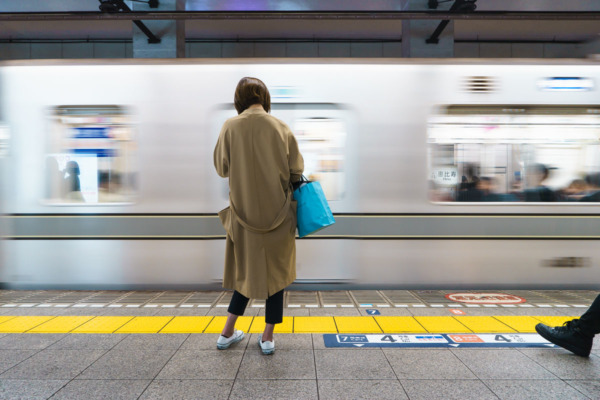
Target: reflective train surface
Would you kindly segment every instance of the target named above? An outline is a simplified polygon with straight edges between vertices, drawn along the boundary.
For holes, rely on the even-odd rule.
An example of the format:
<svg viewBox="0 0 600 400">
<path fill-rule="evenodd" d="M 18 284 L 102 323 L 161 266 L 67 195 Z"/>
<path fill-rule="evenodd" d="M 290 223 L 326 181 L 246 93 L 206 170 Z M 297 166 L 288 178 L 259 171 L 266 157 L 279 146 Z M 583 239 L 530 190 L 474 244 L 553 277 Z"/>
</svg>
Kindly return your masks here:
<svg viewBox="0 0 600 400">
<path fill-rule="evenodd" d="M 211 157 L 222 123 L 234 114 L 233 91 L 241 76 L 262 78 L 272 93 L 272 114 L 286 122 L 295 134 L 305 161 L 305 176 L 322 184 L 338 223 L 297 243 L 297 283 L 334 288 L 594 288 L 600 286 L 600 63 L 590 60 L 533 61 L 465 60 L 249 60 L 10 62 L 0 64 L 0 279 L 3 288 L 125 289 L 144 288 L 216 288 L 223 274 L 224 232 L 215 213 L 228 204 L 227 182 L 216 175 Z"/>
</svg>

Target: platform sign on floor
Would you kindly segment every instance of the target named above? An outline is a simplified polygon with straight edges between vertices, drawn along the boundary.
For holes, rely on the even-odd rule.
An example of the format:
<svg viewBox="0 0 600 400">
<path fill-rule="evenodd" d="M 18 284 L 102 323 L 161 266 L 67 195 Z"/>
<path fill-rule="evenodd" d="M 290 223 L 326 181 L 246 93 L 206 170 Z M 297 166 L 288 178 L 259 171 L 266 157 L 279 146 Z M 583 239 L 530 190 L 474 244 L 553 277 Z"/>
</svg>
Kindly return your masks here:
<svg viewBox="0 0 600 400">
<path fill-rule="evenodd" d="M 379 315 L 381 314 L 379 310 L 375 309 L 366 309 L 366 313 L 369 315 Z"/>
<path fill-rule="evenodd" d="M 537 334 L 517 334 L 508 333 L 504 334 L 323 334 L 325 347 L 444 347 L 448 348 L 479 347 L 534 347 L 551 348 L 558 347 L 547 341 Z"/>
</svg>

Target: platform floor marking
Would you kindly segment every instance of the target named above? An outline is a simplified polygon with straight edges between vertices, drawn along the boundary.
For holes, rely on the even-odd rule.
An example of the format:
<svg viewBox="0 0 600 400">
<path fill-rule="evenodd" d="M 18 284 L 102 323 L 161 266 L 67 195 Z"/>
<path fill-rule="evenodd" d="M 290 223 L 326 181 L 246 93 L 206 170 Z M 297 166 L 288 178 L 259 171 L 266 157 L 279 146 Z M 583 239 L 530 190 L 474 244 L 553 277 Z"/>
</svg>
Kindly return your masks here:
<svg viewBox="0 0 600 400">
<path fill-rule="evenodd" d="M 281 324 L 276 324 L 275 326 L 274 333 L 293 333 L 294 317 L 283 317 L 283 320 Z M 247 332 L 251 333 L 262 333 L 265 328 L 265 321 L 263 316 L 258 316 L 253 319 L 252 324 Z"/>
<path fill-rule="evenodd" d="M 547 325 L 552 326 L 559 326 L 563 325 L 563 323 L 579 317 L 571 316 L 535 316 L 534 318 L 538 319 L 538 320 Z"/>
<path fill-rule="evenodd" d="M 294 333 L 337 333 L 337 330 L 334 319 L 333 317 L 294 317 Z"/>
<path fill-rule="evenodd" d="M 0 333 L 23 333 L 39 325 L 56 317 L 54 316 L 19 316 L 15 318 L 0 324 Z"/>
<path fill-rule="evenodd" d="M 147 317 L 148 316 L 135 317 L 120 328 L 114 333 L 158 333 L 168 322 L 174 318 L 173 316 L 166 316 L 162 317 L 154 316 Z"/>
<path fill-rule="evenodd" d="M 89 333 L 87 334 L 113 333 L 130 321 L 135 317 L 132 316 L 98 316 L 78 327 L 74 329 L 71 333 Z"/>
<path fill-rule="evenodd" d="M 414 319 L 414 317 L 404 316 L 375 316 L 374 318 L 382 329 L 384 333 L 427 333 L 427 330 Z"/>
<path fill-rule="evenodd" d="M 175 316 L 159 333 L 202 333 L 206 328 L 214 317 L 210 316 Z"/>
<path fill-rule="evenodd" d="M 417 316 L 413 318 L 415 318 L 428 332 L 433 333 L 461 333 L 470 332 L 472 331 L 459 322 L 456 318 L 448 316 Z"/>
<path fill-rule="evenodd" d="M 337 329 L 339 333 L 352 333 L 356 332 L 369 333 L 383 333 L 380 327 L 377 323 L 372 317 L 350 316 L 335 316 L 334 319 Z"/>
<path fill-rule="evenodd" d="M 493 333 L 500 332 L 505 333 L 509 332 L 512 333 L 516 332 L 515 330 L 496 319 L 490 316 L 456 316 L 454 318 L 474 332 L 486 332 Z"/>
<path fill-rule="evenodd" d="M 3 323 L 8 321 L 17 317 L 18 316 L 0 316 L 0 326 Z"/>
<path fill-rule="evenodd" d="M 29 333 L 62 333 L 69 332 L 94 318 L 93 316 L 59 316 L 55 318 L 39 325 L 29 331 Z"/>
<path fill-rule="evenodd" d="M 353 348 L 357 347 L 384 348 L 396 347 L 443 348 L 494 348 L 517 347 L 525 348 L 529 347 L 546 348 L 556 348 L 557 346 L 547 341 L 537 334 L 525 333 L 491 333 L 479 334 L 475 333 L 461 334 L 453 334 L 442 333 L 438 334 L 323 334 L 324 343 L 326 347 L 348 347 Z"/>
<path fill-rule="evenodd" d="M 535 325 L 541 321 L 536 319 L 531 316 L 494 316 L 494 318 L 500 321 L 518 332 L 525 333 L 535 333 Z"/>
<path fill-rule="evenodd" d="M 227 317 L 223 316 L 215 316 L 203 333 L 221 333 L 225 325 Z M 254 317 L 248 316 L 242 316 L 238 317 L 235 328 L 237 330 L 241 330 L 247 333 Z"/>
<path fill-rule="evenodd" d="M 578 317 L 570 316 L 402 316 L 343 316 L 299 317 L 284 317 L 283 324 L 276 324 L 275 333 L 354 333 L 358 334 L 383 333 L 397 334 L 406 333 L 510 333 L 514 331 L 521 333 L 534 333 L 536 324 L 541 322 L 551 326 L 560 326 L 564 322 Z M 126 316 L 0 316 L 0 333 L 188 333 L 221 333 L 226 320 L 225 316 L 146 316 L 140 317 Z M 258 333 L 264 330 L 264 316 L 248 316 L 239 318 L 235 328 L 251 333 Z"/>
</svg>

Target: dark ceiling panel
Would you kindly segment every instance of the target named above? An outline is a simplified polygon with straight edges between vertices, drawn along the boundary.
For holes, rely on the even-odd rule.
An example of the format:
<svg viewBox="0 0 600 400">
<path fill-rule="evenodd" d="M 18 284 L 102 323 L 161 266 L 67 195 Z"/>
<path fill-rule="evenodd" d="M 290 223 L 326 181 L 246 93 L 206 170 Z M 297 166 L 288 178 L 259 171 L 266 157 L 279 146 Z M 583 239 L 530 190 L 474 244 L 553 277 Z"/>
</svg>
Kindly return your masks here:
<svg viewBox="0 0 600 400">
<path fill-rule="evenodd" d="M 398 20 L 370 21 L 369 20 L 353 21 L 343 20 L 339 21 L 297 20 L 280 21 L 274 20 L 263 21 L 249 20 L 247 21 L 186 21 L 186 38 L 191 39 L 269 39 L 372 39 L 397 40 L 401 38 L 402 22 Z M 600 24 L 593 21 L 537 21 L 535 30 L 531 30 L 531 22 L 523 21 L 455 21 L 455 40 L 543 41 L 588 41 L 600 38 Z M 130 39 L 132 35 L 132 23 L 128 21 L 116 21 L 34 21 L 26 24 L 19 22 L 0 22 L 0 39 Z"/>
</svg>

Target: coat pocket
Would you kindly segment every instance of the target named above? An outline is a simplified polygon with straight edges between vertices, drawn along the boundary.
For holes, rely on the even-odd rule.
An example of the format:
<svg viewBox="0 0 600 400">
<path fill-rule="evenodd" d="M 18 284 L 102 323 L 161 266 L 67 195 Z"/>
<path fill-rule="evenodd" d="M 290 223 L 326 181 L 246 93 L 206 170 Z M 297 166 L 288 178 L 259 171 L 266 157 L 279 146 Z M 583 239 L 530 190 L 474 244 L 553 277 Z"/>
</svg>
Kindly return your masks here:
<svg viewBox="0 0 600 400">
<path fill-rule="evenodd" d="M 233 234 L 232 219 L 233 221 L 232 211 L 230 207 L 228 207 L 218 212 L 218 216 L 228 236 L 233 240 Z"/>
</svg>

